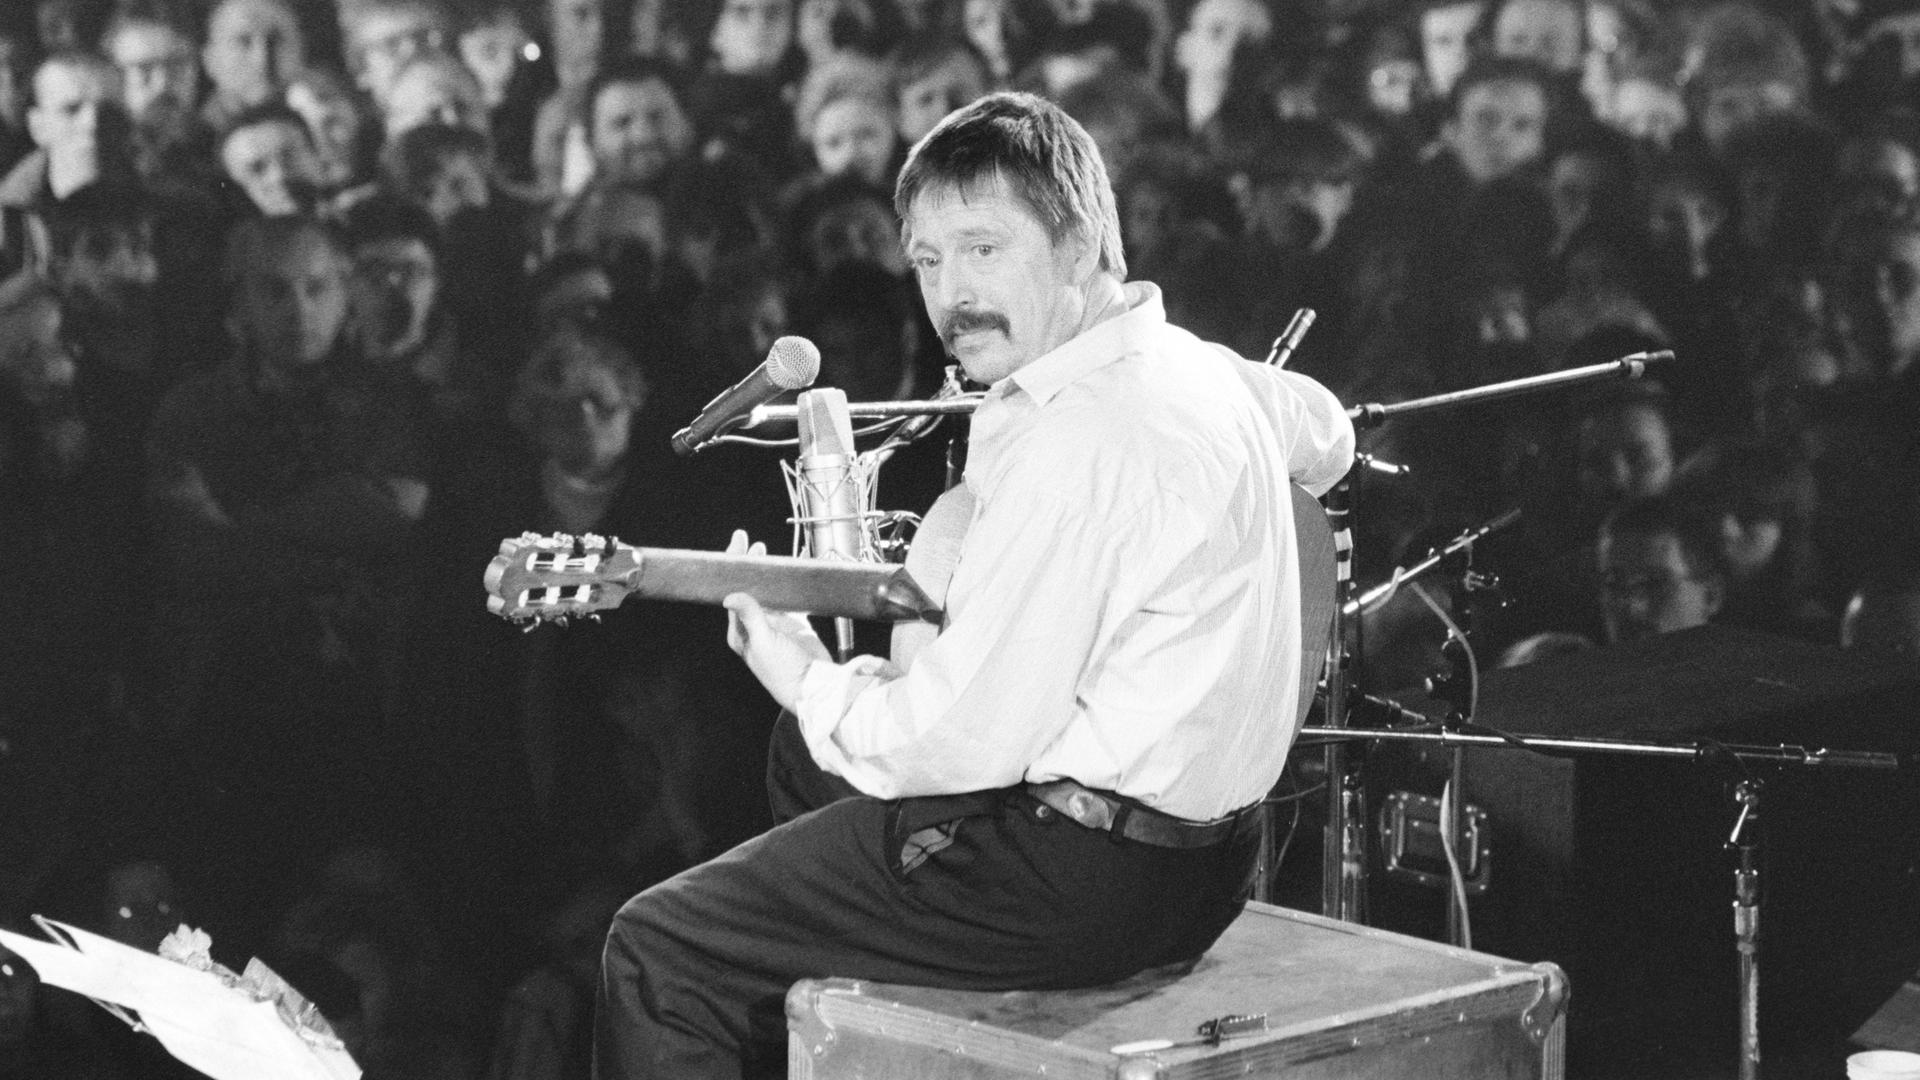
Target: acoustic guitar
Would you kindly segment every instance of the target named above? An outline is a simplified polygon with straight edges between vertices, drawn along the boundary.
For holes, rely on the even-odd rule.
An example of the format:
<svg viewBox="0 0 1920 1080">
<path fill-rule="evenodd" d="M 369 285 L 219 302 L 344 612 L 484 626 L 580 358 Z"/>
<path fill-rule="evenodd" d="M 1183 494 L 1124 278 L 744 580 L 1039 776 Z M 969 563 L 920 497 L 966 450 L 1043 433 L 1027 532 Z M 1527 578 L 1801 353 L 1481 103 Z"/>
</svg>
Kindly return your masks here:
<svg viewBox="0 0 1920 1080">
<path fill-rule="evenodd" d="M 629 596 L 718 605 L 728 594 L 745 591 L 769 609 L 808 612 L 814 615 L 894 622 L 890 657 L 903 672 L 945 625 L 944 601 L 974 509 L 973 494 L 963 483 L 940 496 L 922 519 L 903 566 L 767 555 L 738 555 L 706 551 L 635 547 L 601 535 L 528 534 L 504 541 L 485 572 L 489 611 L 519 623 L 564 622 L 621 606 Z M 1335 599 L 1333 535 L 1322 507 L 1305 489 L 1290 484 L 1296 528 L 1301 598 L 1301 679 L 1295 722 L 1303 720 L 1314 696 L 1326 658 Z"/>
</svg>

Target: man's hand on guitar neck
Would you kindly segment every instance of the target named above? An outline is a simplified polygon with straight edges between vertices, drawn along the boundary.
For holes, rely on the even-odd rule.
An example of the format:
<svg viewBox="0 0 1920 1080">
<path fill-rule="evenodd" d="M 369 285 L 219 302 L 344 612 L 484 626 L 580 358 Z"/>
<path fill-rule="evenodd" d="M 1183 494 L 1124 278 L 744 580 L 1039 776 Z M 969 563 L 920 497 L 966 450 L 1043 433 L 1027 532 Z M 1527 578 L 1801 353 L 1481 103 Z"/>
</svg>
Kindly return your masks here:
<svg viewBox="0 0 1920 1080">
<path fill-rule="evenodd" d="M 782 708 L 793 711 L 808 667 L 814 660 L 831 660 L 831 656 L 804 614 L 769 612 L 747 593 L 731 593 L 722 602 L 729 612 L 728 645 L 746 661 L 750 670 Z M 749 544 L 744 531 L 735 530 L 727 554 L 765 554 L 764 543 Z"/>
</svg>

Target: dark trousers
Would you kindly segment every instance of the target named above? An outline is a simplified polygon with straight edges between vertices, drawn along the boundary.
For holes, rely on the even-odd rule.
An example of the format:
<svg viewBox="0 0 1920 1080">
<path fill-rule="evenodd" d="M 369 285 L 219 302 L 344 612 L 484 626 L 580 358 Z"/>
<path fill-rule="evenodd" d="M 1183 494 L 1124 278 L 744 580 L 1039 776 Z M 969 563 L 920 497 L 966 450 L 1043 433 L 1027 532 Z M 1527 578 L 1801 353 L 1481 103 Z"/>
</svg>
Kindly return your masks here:
<svg viewBox="0 0 1920 1080">
<path fill-rule="evenodd" d="M 783 1075 L 785 1049 L 784 994 L 800 978 L 832 976 L 959 989 L 1044 989 L 1096 985 L 1199 956 L 1238 914 L 1249 894 L 1258 843 L 1258 828 L 1248 826 L 1214 847 L 1178 851 L 1119 839 L 1068 820 L 1017 790 L 885 801 L 854 795 L 812 810 L 636 896 L 618 913 L 606 943 L 595 1029 L 596 1080 L 683 1080 Z M 806 767 L 791 760 L 792 732 L 776 733 L 774 778 L 778 804 L 782 761 L 802 776 Z"/>
</svg>

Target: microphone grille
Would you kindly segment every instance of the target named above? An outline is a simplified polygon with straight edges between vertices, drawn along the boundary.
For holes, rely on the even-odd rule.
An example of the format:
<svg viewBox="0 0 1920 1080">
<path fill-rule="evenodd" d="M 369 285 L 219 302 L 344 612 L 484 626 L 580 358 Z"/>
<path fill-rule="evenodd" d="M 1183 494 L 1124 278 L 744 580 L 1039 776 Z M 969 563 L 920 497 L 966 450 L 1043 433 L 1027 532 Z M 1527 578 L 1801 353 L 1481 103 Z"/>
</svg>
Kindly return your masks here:
<svg viewBox="0 0 1920 1080">
<path fill-rule="evenodd" d="M 767 367 L 768 376 L 774 384 L 785 390 L 798 390 L 810 386 L 818 376 L 821 363 L 821 355 L 816 345 L 807 338 L 788 334 L 777 339 L 770 349 Z"/>
</svg>

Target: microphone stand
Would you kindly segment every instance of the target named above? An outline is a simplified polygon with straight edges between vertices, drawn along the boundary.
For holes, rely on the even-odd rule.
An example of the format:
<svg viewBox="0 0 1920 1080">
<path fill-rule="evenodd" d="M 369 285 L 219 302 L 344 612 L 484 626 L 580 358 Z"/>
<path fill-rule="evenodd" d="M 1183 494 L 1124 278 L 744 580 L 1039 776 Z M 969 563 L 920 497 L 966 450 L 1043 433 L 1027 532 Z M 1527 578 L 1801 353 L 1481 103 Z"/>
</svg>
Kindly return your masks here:
<svg viewBox="0 0 1920 1080">
<path fill-rule="evenodd" d="M 1350 775 L 1343 753 L 1333 746 L 1326 747 L 1326 843 L 1322 865 L 1322 915 L 1347 921 L 1360 921 L 1361 899 L 1358 893 L 1364 883 L 1366 825 L 1359 778 Z M 1357 429 L 1371 428 L 1397 416 L 1481 403 L 1613 378 L 1639 379 L 1648 364 L 1672 359 L 1671 351 L 1634 353 L 1616 360 L 1390 404 L 1363 404 L 1347 409 Z M 1325 501 L 1335 525 L 1338 565 L 1323 725 L 1327 729 L 1347 728 L 1351 694 L 1351 663 L 1361 606 L 1354 597 L 1351 539 L 1342 552 L 1339 537 L 1348 530 L 1352 504 L 1352 470 L 1328 494 Z"/>
</svg>

